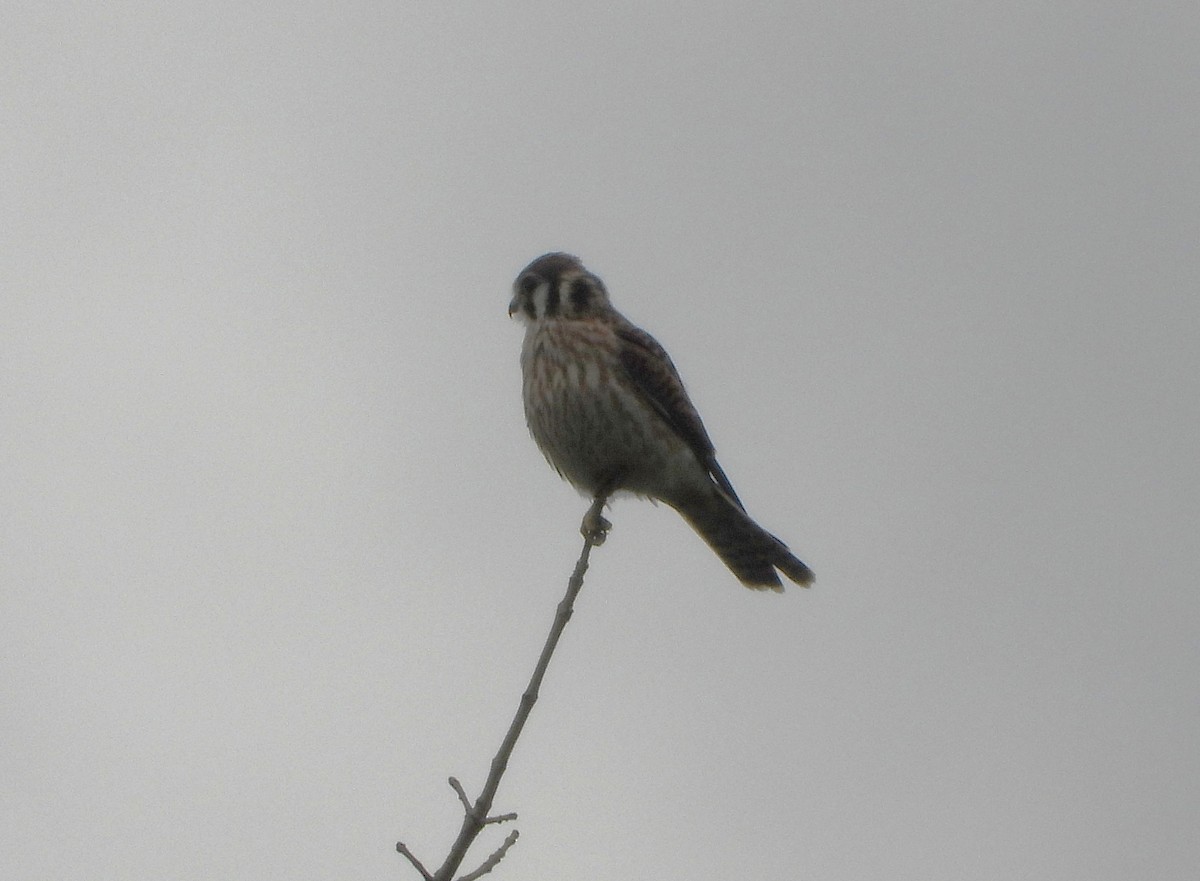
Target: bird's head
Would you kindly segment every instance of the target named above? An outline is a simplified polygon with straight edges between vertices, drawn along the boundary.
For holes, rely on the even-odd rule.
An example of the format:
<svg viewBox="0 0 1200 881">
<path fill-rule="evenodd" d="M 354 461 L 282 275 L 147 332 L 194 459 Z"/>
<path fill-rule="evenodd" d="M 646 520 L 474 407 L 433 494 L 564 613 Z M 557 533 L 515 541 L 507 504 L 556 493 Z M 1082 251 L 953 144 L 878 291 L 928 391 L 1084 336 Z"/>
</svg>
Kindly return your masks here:
<svg viewBox="0 0 1200 881">
<path fill-rule="evenodd" d="M 533 323 L 547 318 L 578 319 L 590 317 L 611 308 L 606 290 L 601 280 L 586 269 L 578 258 L 569 254 L 556 252 L 543 255 L 530 263 L 518 276 L 513 286 L 513 296 L 509 306 L 509 316 L 518 315 L 525 323 Z"/>
</svg>

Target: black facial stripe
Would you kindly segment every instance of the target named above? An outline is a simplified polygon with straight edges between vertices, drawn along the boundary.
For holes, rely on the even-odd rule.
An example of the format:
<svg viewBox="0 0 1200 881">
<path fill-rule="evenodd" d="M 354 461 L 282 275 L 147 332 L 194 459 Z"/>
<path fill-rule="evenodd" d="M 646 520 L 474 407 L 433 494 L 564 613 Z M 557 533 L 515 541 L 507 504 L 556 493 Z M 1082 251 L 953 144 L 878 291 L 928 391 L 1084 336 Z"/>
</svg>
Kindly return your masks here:
<svg viewBox="0 0 1200 881">
<path fill-rule="evenodd" d="M 590 287 L 587 281 L 582 278 L 577 278 L 570 283 L 568 295 L 575 312 L 583 312 L 586 308 L 588 304 L 590 296 Z"/>
<path fill-rule="evenodd" d="M 555 284 L 550 284 L 547 290 L 545 310 L 545 317 L 553 317 L 557 316 L 560 305 L 560 295 L 558 286 Z"/>
<path fill-rule="evenodd" d="M 529 319 L 536 320 L 536 312 L 532 296 L 527 291 L 522 293 L 520 300 L 522 310 Z"/>
</svg>

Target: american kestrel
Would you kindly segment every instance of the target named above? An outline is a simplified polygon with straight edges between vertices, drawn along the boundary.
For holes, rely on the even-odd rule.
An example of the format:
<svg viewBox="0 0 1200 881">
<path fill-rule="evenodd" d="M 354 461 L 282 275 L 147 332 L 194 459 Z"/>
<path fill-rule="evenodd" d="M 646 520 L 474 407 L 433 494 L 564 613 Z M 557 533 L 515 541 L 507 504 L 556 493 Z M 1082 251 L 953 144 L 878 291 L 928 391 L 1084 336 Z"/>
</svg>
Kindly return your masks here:
<svg viewBox="0 0 1200 881">
<path fill-rule="evenodd" d="M 714 448 L 669 356 L 656 340 L 613 309 L 603 282 L 572 255 L 552 252 L 535 259 L 517 277 L 508 311 L 527 325 L 521 355 L 524 409 L 530 432 L 550 464 L 577 489 L 598 500 L 620 490 L 662 501 L 679 512 L 747 588 L 783 590 L 776 569 L 800 586 L 809 586 L 814 573 L 779 540 L 752 521 L 716 460 Z"/>
</svg>

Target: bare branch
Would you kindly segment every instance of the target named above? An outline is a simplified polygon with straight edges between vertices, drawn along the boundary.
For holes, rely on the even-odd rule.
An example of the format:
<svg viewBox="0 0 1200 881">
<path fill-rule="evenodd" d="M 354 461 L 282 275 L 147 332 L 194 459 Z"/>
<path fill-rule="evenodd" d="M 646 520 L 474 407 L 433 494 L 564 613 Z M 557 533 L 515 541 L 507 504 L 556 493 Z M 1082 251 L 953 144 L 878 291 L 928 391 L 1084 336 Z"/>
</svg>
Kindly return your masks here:
<svg viewBox="0 0 1200 881">
<path fill-rule="evenodd" d="M 449 784 L 454 790 L 458 796 L 467 814 L 473 813 L 473 807 L 464 790 L 460 783 L 454 776 L 449 777 Z"/>
<path fill-rule="evenodd" d="M 433 877 L 422 864 L 402 842 L 397 842 L 396 848 L 399 853 L 406 857 L 422 876 L 425 881 L 434 881 Z"/>
<path fill-rule="evenodd" d="M 449 777 L 449 784 L 455 791 L 466 812 L 471 815 L 474 811 L 474 808 L 465 792 L 460 782 L 454 777 Z M 484 825 L 493 824 L 516 820 L 519 816 L 514 812 L 488 817 L 482 820 Z"/>
<path fill-rule="evenodd" d="M 604 543 L 610 524 L 601 516 L 608 494 L 596 496 L 580 526 L 584 541 L 581 554 L 569 579 L 565 595 L 558 605 L 555 617 L 533 673 L 521 698 L 515 715 L 497 753 L 492 761 L 486 782 L 477 800 L 472 805 L 460 783 L 452 776 L 449 781 L 463 805 L 465 816 L 459 833 L 445 861 L 435 874 L 430 875 L 401 842 L 397 844 L 397 850 L 408 858 L 427 881 L 451 881 L 461 864 L 468 850 L 484 826 L 516 819 L 516 813 L 489 816 L 493 800 L 517 740 L 538 698 L 540 687 L 559 639 L 573 613 L 574 602 L 582 588 L 592 548 Z M 517 839 L 519 833 L 514 829 L 499 848 L 474 872 L 462 877 L 458 881 L 474 881 L 494 868 Z"/>
<path fill-rule="evenodd" d="M 513 830 L 497 850 L 490 855 L 478 869 L 459 878 L 458 881 L 475 881 L 492 870 L 503 858 L 510 847 L 515 843 L 519 836 L 518 830 Z"/>
</svg>

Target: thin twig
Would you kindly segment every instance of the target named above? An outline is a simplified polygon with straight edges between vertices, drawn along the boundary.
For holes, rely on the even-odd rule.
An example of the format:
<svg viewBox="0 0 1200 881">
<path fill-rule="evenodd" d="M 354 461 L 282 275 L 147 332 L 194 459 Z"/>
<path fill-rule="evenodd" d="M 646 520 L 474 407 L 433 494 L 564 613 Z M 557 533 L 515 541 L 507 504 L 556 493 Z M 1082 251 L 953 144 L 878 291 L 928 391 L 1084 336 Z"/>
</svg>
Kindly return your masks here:
<svg viewBox="0 0 1200 881">
<path fill-rule="evenodd" d="M 517 711 L 497 753 L 493 759 L 482 791 L 472 806 L 457 779 L 451 777 L 450 781 L 464 807 L 465 816 L 459 833 L 445 861 L 432 876 L 400 842 L 396 849 L 408 858 L 427 881 L 451 881 L 476 837 L 485 825 L 515 819 L 516 814 L 489 816 L 493 800 L 513 749 L 538 697 L 541 684 L 560 637 L 572 615 L 574 602 L 582 587 L 592 548 L 604 542 L 609 525 L 601 515 L 608 495 L 596 496 L 584 519 L 581 530 L 584 540 L 582 551 L 568 582 L 566 594 L 557 607 L 555 617 L 533 673 L 519 703 Z M 514 830 L 497 850 L 474 872 L 462 877 L 458 881 L 474 881 L 493 868 L 517 839 L 518 833 Z"/>
<path fill-rule="evenodd" d="M 407 858 L 410 862 L 418 871 L 426 881 L 434 881 L 433 877 L 422 864 L 402 842 L 397 842 L 396 848 L 398 852 Z"/>
<path fill-rule="evenodd" d="M 449 779 L 449 784 L 454 790 L 458 796 L 463 806 L 465 811 L 469 814 L 473 811 L 473 807 L 468 798 L 460 782 L 452 775 Z"/>
<path fill-rule="evenodd" d="M 513 830 L 506 838 L 499 848 L 490 855 L 478 869 L 459 878 L 458 881 L 475 881 L 492 870 L 502 859 L 510 847 L 515 843 L 519 836 L 518 830 Z"/>
</svg>

